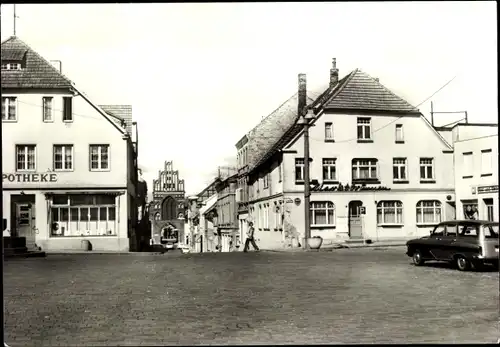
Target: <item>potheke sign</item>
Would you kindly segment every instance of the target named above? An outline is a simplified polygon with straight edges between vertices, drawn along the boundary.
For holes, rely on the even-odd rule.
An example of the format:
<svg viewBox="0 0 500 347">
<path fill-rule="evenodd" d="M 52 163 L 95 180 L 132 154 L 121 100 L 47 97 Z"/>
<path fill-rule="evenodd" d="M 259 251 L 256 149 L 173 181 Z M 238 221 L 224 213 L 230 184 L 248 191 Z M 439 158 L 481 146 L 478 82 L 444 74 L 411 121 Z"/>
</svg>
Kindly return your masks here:
<svg viewBox="0 0 500 347">
<path fill-rule="evenodd" d="M 23 183 L 30 182 L 34 183 L 57 182 L 58 177 L 56 173 L 17 173 L 13 174 L 3 173 L 2 176 L 2 181 L 4 182 L 8 181 L 9 182 L 18 182 Z"/>
</svg>

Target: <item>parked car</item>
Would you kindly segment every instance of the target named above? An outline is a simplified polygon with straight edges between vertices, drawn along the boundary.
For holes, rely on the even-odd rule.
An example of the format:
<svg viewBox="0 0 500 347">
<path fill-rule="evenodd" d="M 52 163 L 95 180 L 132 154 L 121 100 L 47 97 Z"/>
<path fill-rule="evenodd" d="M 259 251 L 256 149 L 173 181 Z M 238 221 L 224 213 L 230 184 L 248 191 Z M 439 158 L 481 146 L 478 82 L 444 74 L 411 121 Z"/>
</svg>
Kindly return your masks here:
<svg viewBox="0 0 500 347">
<path fill-rule="evenodd" d="M 439 223 L 435 228 L 430 231 L 430 235 L 408 241 L 406 254 L 413 259 L 413 263 L 417 266 L 421 266 L 427 261 L 431 260 L 444 261 L 455 263 L 458 269 L 462 271 L 466 271 L 472 267 L 480 268 L 485 264 L 490 264 L 494 266 L 498 269 L 499 263 L 499 223 L 495 222 L 480 220 L 454 220 Z"/>
</svg>

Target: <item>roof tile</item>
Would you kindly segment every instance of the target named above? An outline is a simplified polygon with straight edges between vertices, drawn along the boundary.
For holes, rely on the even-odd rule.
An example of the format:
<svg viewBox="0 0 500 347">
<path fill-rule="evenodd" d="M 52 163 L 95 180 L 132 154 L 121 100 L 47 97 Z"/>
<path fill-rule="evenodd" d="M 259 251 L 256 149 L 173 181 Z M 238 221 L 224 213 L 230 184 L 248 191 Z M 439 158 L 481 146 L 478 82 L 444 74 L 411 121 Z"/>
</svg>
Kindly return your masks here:
<svg viewBox="0 0 500 347">
<path fill-rule="evenodd" d="M 1 88 L 52 88 L 56 89 L 65 88 L 71 88 L 72 82 L 62 74 L 46 60 L 25 43 L 16 37 L 13 36 L 1 43 L 1 57 L 2 61 L 20 60 L 25 67 L 21 70 L 1 70 Z"/>
<path fill-rule="evenodd" d="M 125 128 L 128 133 L 132 135 L 132 105 L 99 105 L 100 108 L 107 113 L 112 116 L 116 123 L 121 126 L 121 120 L 125 121 Z"/>
</svg>

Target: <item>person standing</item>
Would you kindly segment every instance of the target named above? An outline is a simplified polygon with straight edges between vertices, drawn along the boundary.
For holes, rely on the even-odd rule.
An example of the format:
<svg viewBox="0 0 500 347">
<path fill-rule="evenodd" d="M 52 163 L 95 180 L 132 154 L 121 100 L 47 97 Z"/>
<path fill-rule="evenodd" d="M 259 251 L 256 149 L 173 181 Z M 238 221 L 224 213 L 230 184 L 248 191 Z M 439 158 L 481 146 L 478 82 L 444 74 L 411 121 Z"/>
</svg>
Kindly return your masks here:
<svg viewBox="0 0 500 347">
<path fill-rule="evenodd" d="M 254 237 L 254 231 L 253 222 L 249 222 L 249 228 L 247 234 L 247 238 L 245 244 L 245 246 L 243 252 L 247 252 L 251 243 L 253 247 L 256 251 L 259 251 L 259 248 L 255 242 Z"/>
</svg>

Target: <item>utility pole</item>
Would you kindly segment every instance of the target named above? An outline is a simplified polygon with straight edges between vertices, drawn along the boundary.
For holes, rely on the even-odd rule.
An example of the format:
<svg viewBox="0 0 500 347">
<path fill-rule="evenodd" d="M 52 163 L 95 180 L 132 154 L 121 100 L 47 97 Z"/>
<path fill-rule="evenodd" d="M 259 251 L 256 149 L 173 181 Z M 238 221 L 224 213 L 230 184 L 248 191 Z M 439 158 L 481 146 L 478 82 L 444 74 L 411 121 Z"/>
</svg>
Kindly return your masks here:
<svg viewBox="0 0 500 347">
<path fill-rule="evenodd" d="M 431 120 L 431 124 L 434 128 L 434 117 L 433 106 L 433 102 L 431 101 L 430 105 L 431 111 L 430 109 Z"/>
<path fill-rule="evenodd" d="M 14 18 L 13 19 L 13 36 L 16 36 L 16 18 L 19 18 L 16 15 L 16 6 L 14 3 L 13 14 Z"/>
</svg>

